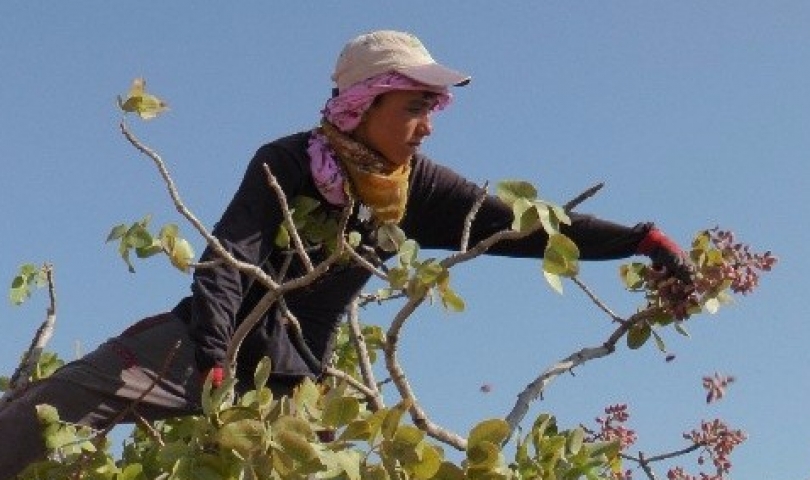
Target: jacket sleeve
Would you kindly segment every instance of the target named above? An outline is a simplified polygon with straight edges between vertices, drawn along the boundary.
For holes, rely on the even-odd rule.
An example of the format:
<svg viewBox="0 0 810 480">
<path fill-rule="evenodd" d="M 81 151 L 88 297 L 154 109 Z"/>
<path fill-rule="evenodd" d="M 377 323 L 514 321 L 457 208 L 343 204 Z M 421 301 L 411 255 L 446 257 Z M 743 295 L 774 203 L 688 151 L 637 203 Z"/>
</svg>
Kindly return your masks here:
<svg viewBox="0 0 810 480">
<path fill-rule="evenodd" d="M 262 265 L 272 251 L 274 240 L 283 217 L 275 192 L 270 188 L 263 165 L 267 164 L 289 199 L 300 190 L 306 174 L 305 166 L 282 148 L 269 144 L 259 149 L 249 164 L 239 187 L 227 208 L 212 232 L 226 250 L 239 260 L 255 265 Z M 193 277 L 190 334 L 196 345 L 196 361 L 202 372 L 216 365 L 225 365 L 227 347 L 235 329 L 237 314 L 252 282 L 251 278 L 222 263 L 211 268 L 197 269 Z M 201 262 L 217 259 L 217 253 L 208 246 L 201 258 Z"/>
<path fill-rule="evenodd" d="M 459 249 L 466 217 L 481 194 L 483 189 L 447 168 L 436 164 L 422 156 L 415 162 L 411 180 L 411 189 L 407 211 L 402 225 L 407 235 L 414 239 L 424 248 Z M 584 260 L 603 260 L 629 257 L 636 253 L 637 246 L 651 226 L 648 222 L 629 227 L 597 218 L 591 215 L 570 213 L 571 225 L 562 225 L 561 231 L 576 243 Z M 469 245 L 473 245 L 497 232 L 510 229 L 513 219 L 511 208 L 494 195 L 487 195 L 472 225 Z M 543 254 L 548 238 L 547 234 L 541 229 L 523 239 L 500 241 L 486 253 L 506 256 L 540 258 Z"/>
</svg>

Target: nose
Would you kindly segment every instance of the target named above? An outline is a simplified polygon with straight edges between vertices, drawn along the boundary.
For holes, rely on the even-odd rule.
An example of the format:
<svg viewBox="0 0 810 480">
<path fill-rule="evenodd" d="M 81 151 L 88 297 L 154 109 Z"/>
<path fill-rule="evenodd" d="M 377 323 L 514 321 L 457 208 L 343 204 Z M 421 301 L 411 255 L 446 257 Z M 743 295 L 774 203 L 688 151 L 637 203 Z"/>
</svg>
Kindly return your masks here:
<svg viewBox="0 0 810 480">
<path fill-rule="evenodd" d="M 432 121 L 430 113 L 426 113 L 421 117 L 417 127 L 417 134 L 422 137 L 426 137 L 431 135 L 433 129 L 432 125 Z"/>
</svg>

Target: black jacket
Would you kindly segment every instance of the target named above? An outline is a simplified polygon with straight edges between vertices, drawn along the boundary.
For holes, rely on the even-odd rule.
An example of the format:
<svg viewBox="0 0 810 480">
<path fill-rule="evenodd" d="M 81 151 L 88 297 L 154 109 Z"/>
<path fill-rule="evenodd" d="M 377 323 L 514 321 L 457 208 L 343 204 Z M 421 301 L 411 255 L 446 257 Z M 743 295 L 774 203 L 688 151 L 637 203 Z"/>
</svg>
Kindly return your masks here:
<svg viewBox="0 0 810 480">
<path fill-rule="evenodd" d="M 213 232 L 227 250 L 240 260 L 265 267 L 272 266 L 277 272 L 283 257 L 273 243 L 283 219 L 276 195 L 269 187 L 262 165 L 267 163 L 289 200 L 302 194 L 327 203 L 315 186 L 310 172 L 307 148 L 310 132 L 301 132 L 264 145 L 254 156 L 236 193 Z M 191 296 L 182 300 L 173 310 L 189 324 L 190 332 L 197 345 L 196 359 L 202 373 L 217 365 L 225 366 L 227 345 L 236 327 L 265 293 L 265 288 L 231 267 L 221 265 L 214 268 L 195 270 Z M 421 248 L 458 249 L 466 216 L 482 189 L 447 168 L 436 164 L 419 153 L 413 159 L 407 208 L 400 226 L 408 237 L 418 242 Z M 371 275 L 366 269 L 354 264 L 334 268 L 315 283 L 285 296 L 287 304 L 300 322 L 310 351 L 321 361 L 327 360 L 331 352 L 330 340 L 343 314 Z M 241 347 L 238 360 L 238 378 L 249 381 L 257 363 L 265 355 L 272 359 L 274 379 L 299 379 L 303 376 L 318 377 L 321 365 L 308 365 L 289 338 L 285 327 L 276 319 L 275 309 L 271 309 L 258 327 L 252 331 Z M 627 257 L 635 253 L 638 244 L 649 228 L 649 223 L 626 227 L 581 214 L 571 214 L 572 224 L 562 229 L 579 247 L 582 259 L 611 259 Z M 470 245 L 499 231 L 510 228 L 512 221 L 511 209 L 494 196 L 489 196 L 480 209 L 471 232 Z M 518 241 L 505 241 L 495 245 L 488 253 L 507 256 L 541 258 L 547 238 L 543 230 Z M 349 229 L 360 231 L 367 239 L 368 229 L 353 214 Z M 203 253 L 201 261 L 212 260 L 217 255 L 209 248 Z M 289 273 L 295 276 L 303 273 L 302 265 L 294 263 Z"/>
</svg>

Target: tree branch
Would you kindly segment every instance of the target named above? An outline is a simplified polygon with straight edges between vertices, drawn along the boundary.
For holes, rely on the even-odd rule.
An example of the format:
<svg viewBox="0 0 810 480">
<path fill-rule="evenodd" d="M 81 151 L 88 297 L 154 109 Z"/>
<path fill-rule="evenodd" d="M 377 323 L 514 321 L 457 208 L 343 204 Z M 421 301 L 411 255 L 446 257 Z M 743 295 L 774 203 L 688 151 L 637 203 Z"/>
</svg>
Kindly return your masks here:
<svg viewBox="0 0 810 480">
<path fill-rule="evenodd" d="M 472 228 L 472 224 L 480 209 L 488 195 L 487 189 L 488 187 L 488 182 L 485 182 L 482 187 L 482 191 L 465 218 L 460 248 L 460 252 L 465 252 L 468 248 L 469 244 L 469 240 Z"/>
<path fill-rule="evenodd" d="M 262 166 L 265 172 L 268 183 L 275 193 L 280 204 L 288 231 L 293 241 L 294 247 L 305 267 L 307 272 L 311 272 L 314 268 L 310 258 L 305 249 L 292 217 L 292 213 L 287 202 L 286 195 L 275 177 L 268 166 L 265 162 Z"/>
<path fill-rule="evenodd" d="M 411 297 L 397 314 L 387 332 L 386 343 L 384 350 L 387 370 L 400 395 L 403 400 L 411 400 L 412 404 L 410 408 L 411 417 L 415 425 L 430 436 L 447 444 L 459 450 L 465 450 L 467 445 L 466 439 L 437 425 L 430 420 L 427 414 L 419 404 L 415 394 L 397 357 L 397 352 L 399 337 L 406 321 L 419 305 L 424 301 L 425 294 L 415 297 Z"/>
<path fill-rule="evenodd" d="M 350 332 L 350 339 L 356 350 L 358 355 L 360 372 L 365 385 L 372 394 L 369 398 L 368 396 L 372 411 L 376 411 L 384 408 L 384 404 L 374 376 L 373 370 L 366 343 L 363 337 L 359 322 L 358 313 L 358 300 L 356 299 L 352 302 L 348 317 L 348 321 Z"/>
<path fill-rule="evenodd" d="M 45 264 L 42 268 L 45 275 L 48 289 L 49 303 L 46 312 L 46 318 L 36 332 L 20 364 L 10 379 L 8 390 L 0 398 L 0 410 L 20 395 L 30 383 L 30 379 L 38 364 L 42 354 L 53 335 L 56 318 L 56 303 L 55 286 L 53 274 L 53 265 Z"/>
<path fill-rule="evenodd" d="M 584 348 L 566 357 L 545 370 L 518 395 L 518 400 L 505 419 L 509 425 L 510 431 L 514 432 L 528 411 L 530 403 L 540 397 L 550 383 L 560 375 L 569 371 L 589 361 L 604 357 L 614 352 L 618 341 L 634 326 L 646 321 L 655 314 L 656 309 L 648 309 L 635 314 L 627 320 L 621 320 L 618 327 L 601 346 Z"/>
</svg>

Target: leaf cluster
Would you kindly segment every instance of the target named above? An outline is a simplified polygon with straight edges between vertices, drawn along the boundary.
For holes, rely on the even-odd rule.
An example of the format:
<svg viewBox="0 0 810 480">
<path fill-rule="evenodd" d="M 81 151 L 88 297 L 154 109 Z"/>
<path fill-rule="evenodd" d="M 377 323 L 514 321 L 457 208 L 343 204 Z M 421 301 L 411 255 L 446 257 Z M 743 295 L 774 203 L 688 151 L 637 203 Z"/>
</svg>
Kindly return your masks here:
<svg viewBox="0 0 810 480">
<path fill-rule="evenodd" d="M 558 479 L 563 480 L 584 478 L 588 480 L 612 479 L 622 470 L 619 441 L 587 441 L 584 429 L 580 427 L 563 431 L 558 429 L 555 417 L 542 413 L 535 421 L 531 430 L 518 443 L 514 462 L 509 466 L 519 479 Z"/>
<path fill-rule="evenodd" d="M 23 264 L 12 280 L 9 292 L 9 299 L 13 305 L 20 305 L 26 301 L 32 294 L 34 289 L 44 287 L 47 283 L 45 267 L 38 267 L 32 264 Z"/>
<path fill-rule="evenodd" d="M 190 265 L 196 256 L 190 243 L 179 235 L 179 227 L 175 224 L 167 224 L 162 227 L 156 237 L 149 230 L 149 225 L 151 221 L 151 215 L 147 215 L 142 219 L 130 225 L 120 224 L 112 228 L 106 239 L 107 243 L 118 240 L 119 244 L 118 249 L 120 255 L 127 265 L 130 272 L 135 273 L 134 265 L 131 260 L 131 251 L 139 258 L 147 258 L 160 253 L 165 253 L 173 266 L 184 273 L 188 273 Z"/>
<path fill-rule="evenodd" d="M 435 295 L 447 311 L 460 312 L 464 310 L 465 306 L 464 300 L 453 290 L 450 284 L 450 271 L 436 258 L 419 259 L 419 245 L 413 239 L 407 239 L 398 244 L 397 257 L 397 265 L 387 270 L 388 287 L 378 292 L 379 298 L 387 298 L 399 292 L 403 293 L 410 298 L 420 298 L 430 295 Z"/>
<path fill-rule="evenodd" d="M 555 291 L 562 293 L 562 284 L 561 277 L 573 277 L 579 273 L 579 249 L 573 241 L 561 232 L 561 226 L 570 224 L 570 218 L 564 208 L 558 205 L 539 199 L 537 189 L 529 183 L 524 181 L 503 181 L 497 185 L 497 196 L 513 209 L 513 219 L 512 230 L 523 233 L 528 233 L 541 228 L 547 233 L 548 239 L 544 253 L 542 268 L 545 278 Z"/>
</svg>

